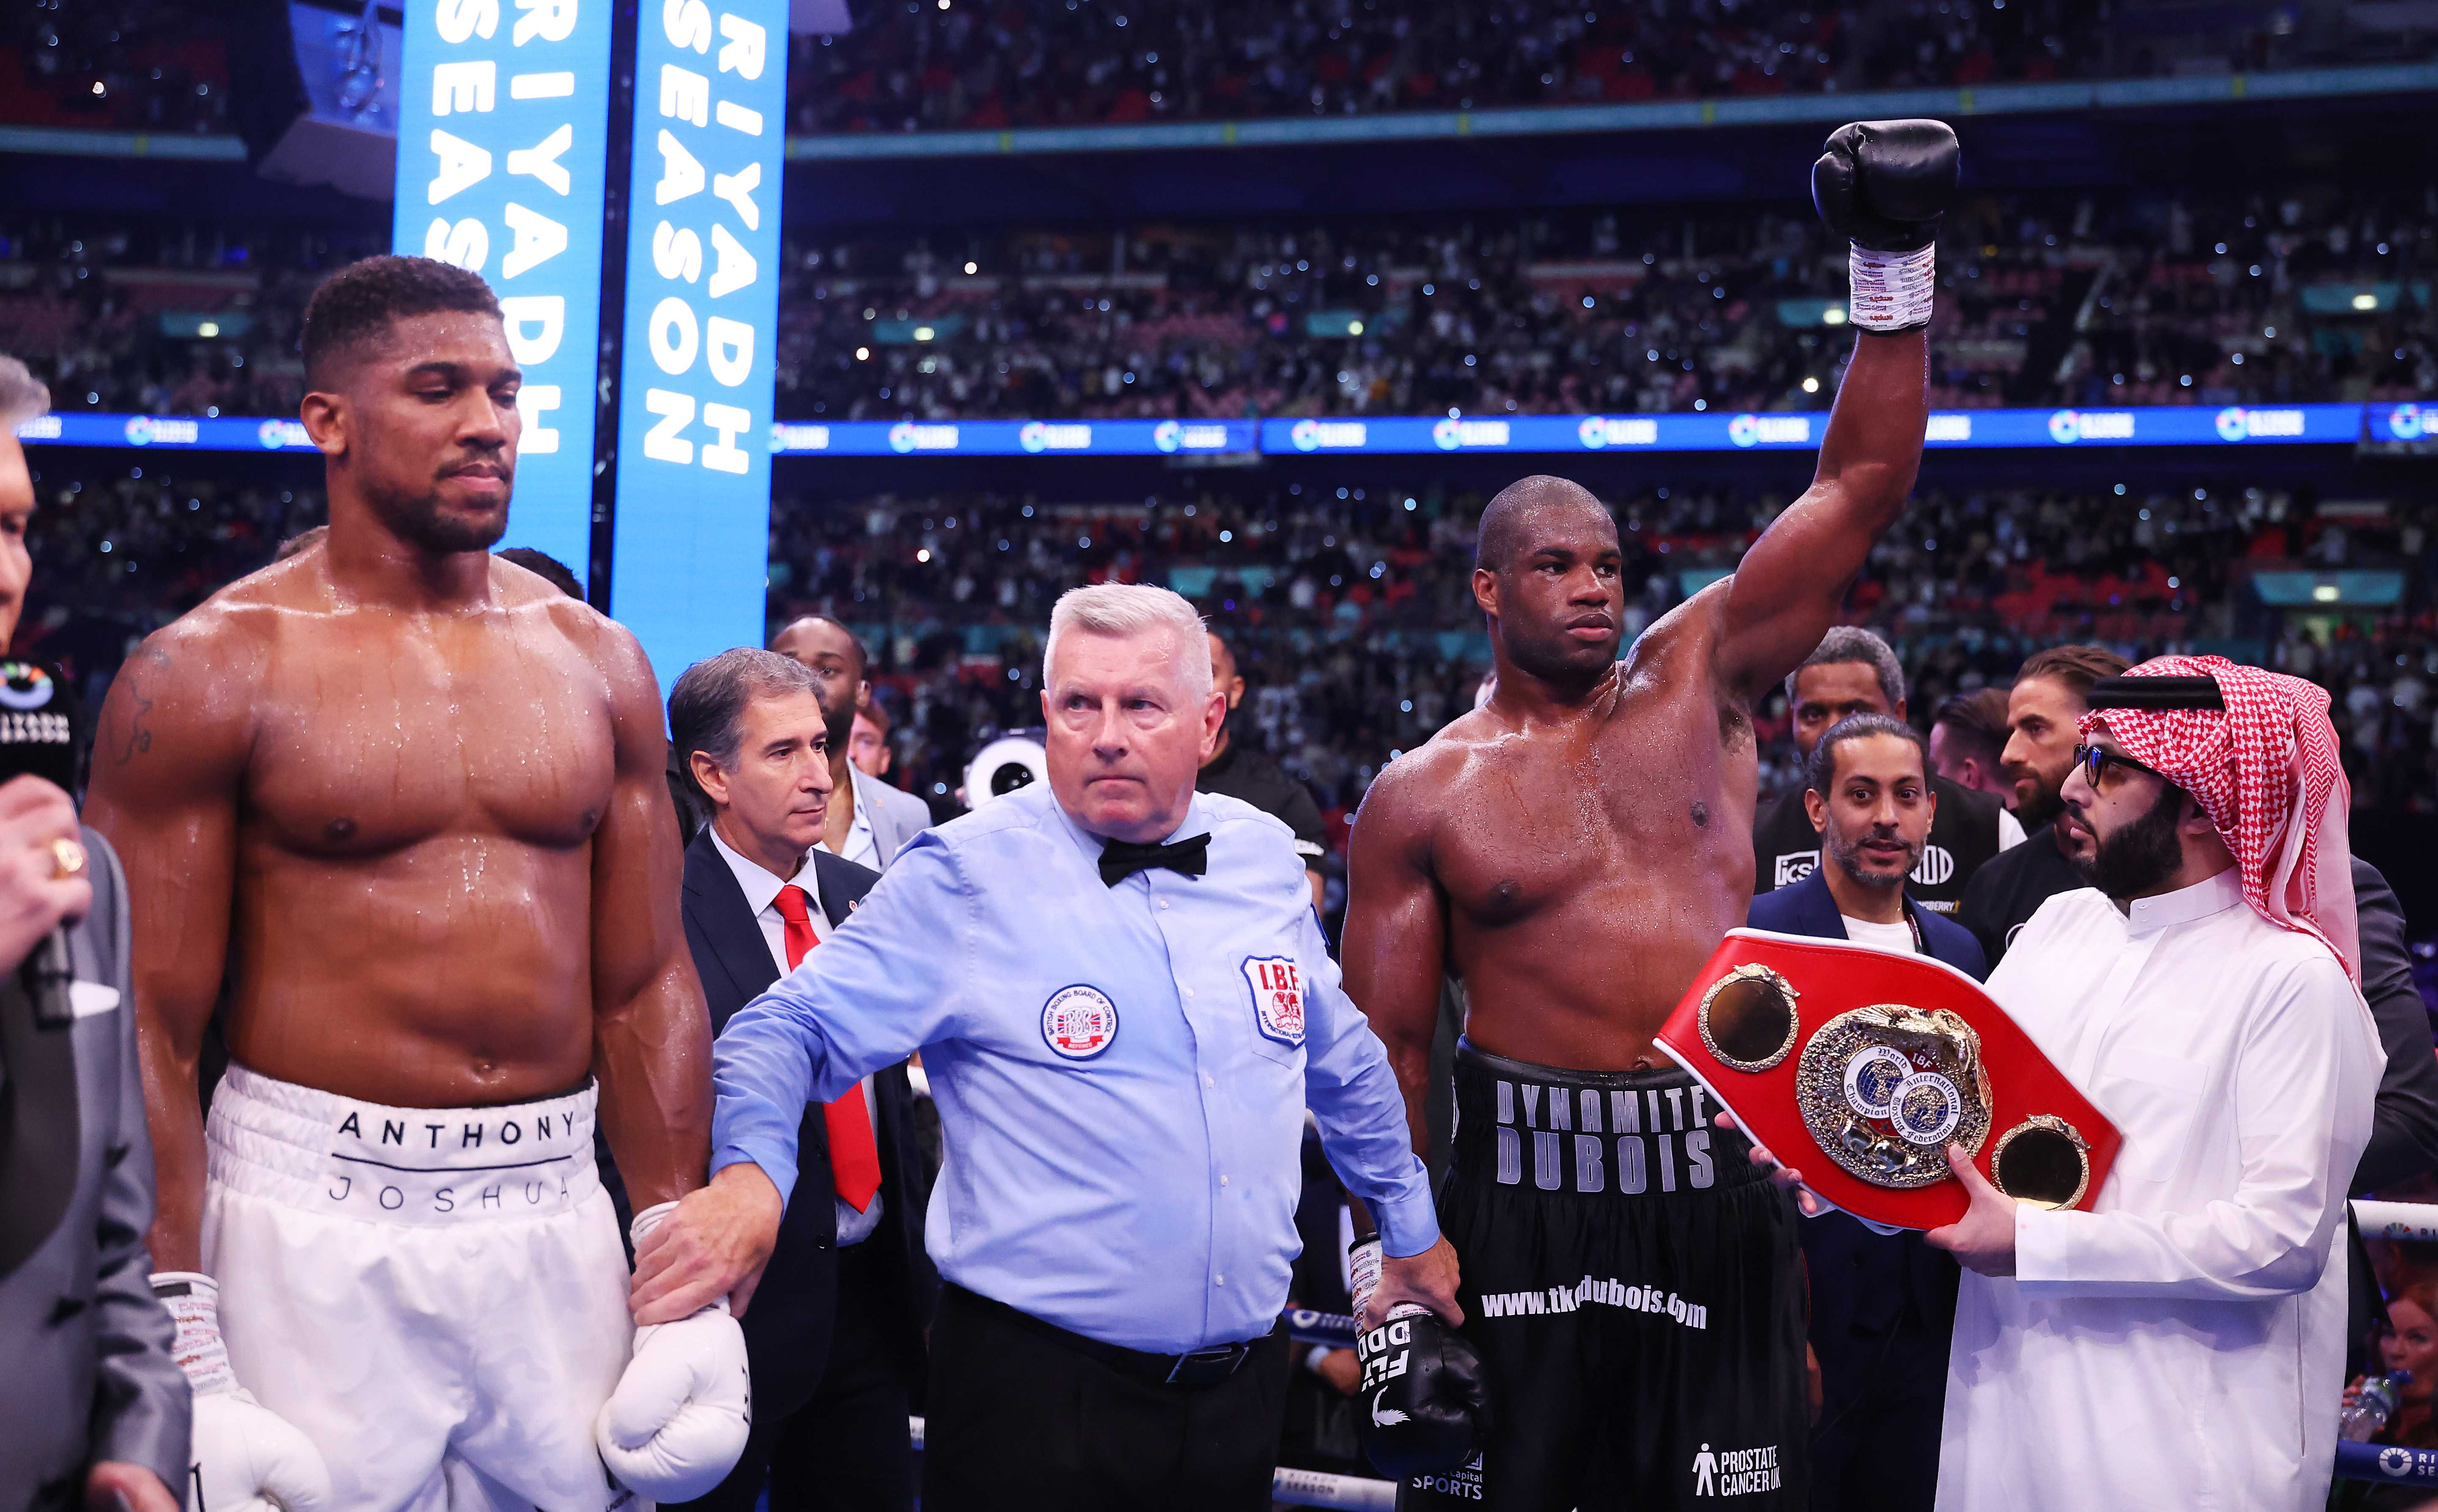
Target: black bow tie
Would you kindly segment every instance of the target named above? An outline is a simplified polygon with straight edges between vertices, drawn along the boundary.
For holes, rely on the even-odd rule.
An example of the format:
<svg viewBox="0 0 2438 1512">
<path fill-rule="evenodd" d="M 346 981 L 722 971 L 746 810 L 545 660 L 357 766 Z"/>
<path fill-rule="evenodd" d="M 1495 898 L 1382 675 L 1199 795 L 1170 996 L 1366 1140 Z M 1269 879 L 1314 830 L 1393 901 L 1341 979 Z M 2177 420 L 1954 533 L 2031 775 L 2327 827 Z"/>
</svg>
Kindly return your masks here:
<svg viewBox="0 0 2438 1512">
<path fill-rule="evenodd" d="M 1164 868 L 1188 876 L 1201 876 L 1208 871 L 1207 853 L 1210 835 L 1206 833 L 1170 844 L 1147 844 L 1107 839 L 1098 862 L 1104 884 L 1111 887 L 1138 871 Z"/>
</svg>

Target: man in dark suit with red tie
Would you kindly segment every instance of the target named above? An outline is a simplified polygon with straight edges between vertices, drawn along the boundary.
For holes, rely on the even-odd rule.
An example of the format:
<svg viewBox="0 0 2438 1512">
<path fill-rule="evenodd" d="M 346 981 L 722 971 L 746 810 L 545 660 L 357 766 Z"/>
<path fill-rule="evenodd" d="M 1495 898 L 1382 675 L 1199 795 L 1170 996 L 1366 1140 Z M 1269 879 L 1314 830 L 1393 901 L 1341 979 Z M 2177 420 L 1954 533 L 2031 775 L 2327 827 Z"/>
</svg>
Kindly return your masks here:
<svg viewBox="0 0 2438 1512">
<path fill-rule="evenodd" d="M 916 1140 L 909 1073 L 903 1063 L 873 1074 L 834 1103 L 806 1108 L 800 1136 L 807 1174 L 826 1169 L 830 1179 L 798 1186 L 768 1265 L 740 1315 L 752 1374 L 754 1422 L 745 1453 L 729 1478 L 694 1506 L 723 1512 L 751 1512 L 767 1481 L 771 1512 L 904 1512 L 912 1500 L 913 1468 L 908 1434 L 910 1389 L 923 1375 L 923 1331 L 938 1285 L 922 1239 L 928 1182 Z M 879 874 L 820 849 L 832 781 L 815 675 L 776 653 L 738 648 L 687 669 L 669 698 L 675 753 L 713 816 L 686 851 L 681 916 L 716 1034 L 743 1005 L 800 964 L 860 901 Z"/>
</svg>

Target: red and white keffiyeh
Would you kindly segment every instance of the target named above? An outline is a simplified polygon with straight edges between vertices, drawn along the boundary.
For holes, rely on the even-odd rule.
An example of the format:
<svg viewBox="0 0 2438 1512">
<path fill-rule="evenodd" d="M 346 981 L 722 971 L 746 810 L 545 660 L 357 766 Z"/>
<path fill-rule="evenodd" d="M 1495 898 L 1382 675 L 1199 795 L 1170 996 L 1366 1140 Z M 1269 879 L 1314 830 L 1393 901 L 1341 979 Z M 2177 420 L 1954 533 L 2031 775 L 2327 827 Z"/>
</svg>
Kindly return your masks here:
<svg viewBox="0 0 2438 1512">
<path fill-rule="evenodd" d="M 2079 723 L 2085 736 L 2100 721 L 2127 753 L 2193 795 L 2236 856 L 2246 903 L 2270 923 L 2321 939 L 2359 982 L 2359 949 L 2348 834 L 2350 793 L 2328 712 L 2330 694 L 2305 679 L 2210 656 L 2165 656 L 2129 669 L 2126 677 L 2207 677 L 2218 685 L 2225 710 L 2105 709 L 2086 712 Z"/>
</svg>

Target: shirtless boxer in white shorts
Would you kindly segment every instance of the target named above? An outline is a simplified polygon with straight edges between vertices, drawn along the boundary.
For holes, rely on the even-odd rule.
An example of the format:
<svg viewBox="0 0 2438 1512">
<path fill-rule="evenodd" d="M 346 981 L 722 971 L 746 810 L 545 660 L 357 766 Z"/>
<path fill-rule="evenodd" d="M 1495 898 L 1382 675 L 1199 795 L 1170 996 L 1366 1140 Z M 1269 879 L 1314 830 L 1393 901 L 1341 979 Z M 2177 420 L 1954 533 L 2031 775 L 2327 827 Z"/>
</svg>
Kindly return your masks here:
<svg viewBox="0 0 2438 1512">
<path fill-rule="evenodd" d="M 327 461 L 327 540 L 230 587 L 143 644 L 113 685 L 97 736 L 90 818 L 122 852 L 132 894 L 138 1028 L 160 1190 L 151 1250 L 197 1398 L 191 1507 L 533 1508 L 577 1512 L 698 1494 L 718 1481 L 743 1447 L 749 1406 L 742 1338 L 722 1309 L 638 1333 L 629 1322 L 627 1258 L 592 1152 L 596 1111 L 645 1228 L 705 1176 L 711 1100 L 708 1019 L 678 920 L 680 852 L 664 791 L 662 723 L 652 672 L 631 635 L 489 550 L 504 530 L 520 431 L 515 366 L 493 296 L 478 276 L 428 259 L 375 257 L 331 277 L 306 312 L 304 423 Z M 202 1117 L 197 1060 L 225 976 L 229 1070 Z"/>
</svg>

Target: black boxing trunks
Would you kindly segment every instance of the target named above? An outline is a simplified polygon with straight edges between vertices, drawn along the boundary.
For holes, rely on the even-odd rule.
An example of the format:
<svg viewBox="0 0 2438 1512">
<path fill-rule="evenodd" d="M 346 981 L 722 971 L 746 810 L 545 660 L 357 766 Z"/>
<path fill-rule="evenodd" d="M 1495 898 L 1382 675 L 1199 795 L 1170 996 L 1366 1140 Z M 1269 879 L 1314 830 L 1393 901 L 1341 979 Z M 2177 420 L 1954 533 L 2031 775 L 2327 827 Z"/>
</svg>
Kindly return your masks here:
<svg viewBox="0 0 2438 1512">
<path fill-rule="evenodd" d="M 1459 1255 L 1464 1329 L 1489 1371 L 1492 1426 L 1482 1456 L 1467 1469 L 1406 1481 L 1398 1494 L 1401 1509 L 1467 1506 L 1516 1512 L 1673 1507 L 1802 1508 L 1808 1500 L 1808 1409 L 1797 1216 L 1791 1199 L 1748 1159 L 1748 1142 L 1713 1126 L 1719 1105 L 1682 1070 L 1592 1074 L 1490 1056 L 1459 1041 L 1455 1068 L 1457 1116 L 1453 1158 L 1438 1204 L 1442 1229 Z"/>
</svg>

